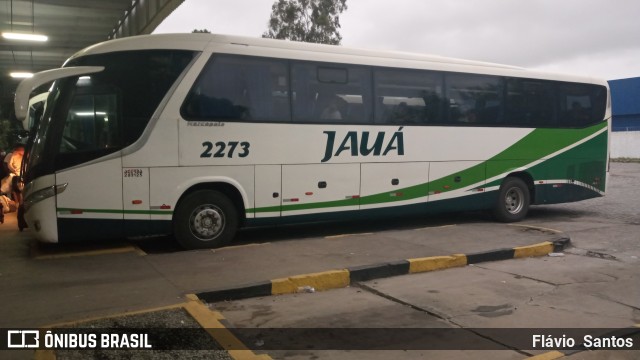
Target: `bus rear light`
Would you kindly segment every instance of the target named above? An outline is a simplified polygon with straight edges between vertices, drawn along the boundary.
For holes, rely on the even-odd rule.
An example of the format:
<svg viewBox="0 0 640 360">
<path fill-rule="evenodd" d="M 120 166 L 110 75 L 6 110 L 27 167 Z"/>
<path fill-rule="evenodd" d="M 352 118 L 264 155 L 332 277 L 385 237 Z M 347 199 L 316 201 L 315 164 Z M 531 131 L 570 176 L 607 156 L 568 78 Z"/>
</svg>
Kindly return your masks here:
<svg viewBox="0 0 640 360">
<path fill-rule="evenodd" d="M 142 204 L 142 200 L 133 200 L 132 203 L 134 205 L 138 205 Z"/>
<path fill-rule="evenodd" d="M 160 206 L 161 211 L 162 210 L 166 210 L 171 209 L 171 206 L 169 205 L 164 204 Z"/>
<path fill-rule="evenodd" d="M 314 195 L 313 194 L 313 192 L 306 192 L 305 195 L 310 196 Z"/>
<path fill-rule="evenodd" d="M 70 214 L 75 215 L 83 214 L 83 211 L 81 210 L 76 209 L 72 209 L 71 211 L 70 209 Z"/>
</svg>

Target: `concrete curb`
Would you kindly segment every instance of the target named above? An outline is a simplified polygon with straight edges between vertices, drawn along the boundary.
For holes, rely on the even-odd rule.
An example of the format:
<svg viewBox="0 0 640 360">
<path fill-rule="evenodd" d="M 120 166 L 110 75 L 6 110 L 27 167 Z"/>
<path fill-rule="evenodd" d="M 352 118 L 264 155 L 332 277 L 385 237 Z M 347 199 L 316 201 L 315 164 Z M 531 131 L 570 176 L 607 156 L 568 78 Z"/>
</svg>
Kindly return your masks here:
<svg viewBox="0 0 640 360">
<path fill-rule="evenodd" d="M 559 235 L 552 240 L 527 246 L 499 249 L 476 253 L 466 254 L 455 254 L 448 256 L 438 256 L 408 259 L 323 272 L 299 275 L 290 277 L 258 282 L 241 286 L 200 292 L 195 294 L 199 299 L 209 303 L 275 295 L 288 294 L 309 291 L 320 291 L 346 287 L 353 283 L 401 275 L 446 269 L 485 262 L 528 257 L 537 257 L 564 250 L 570 243 L 570 238 L 566 235 Z"/>
</svg>

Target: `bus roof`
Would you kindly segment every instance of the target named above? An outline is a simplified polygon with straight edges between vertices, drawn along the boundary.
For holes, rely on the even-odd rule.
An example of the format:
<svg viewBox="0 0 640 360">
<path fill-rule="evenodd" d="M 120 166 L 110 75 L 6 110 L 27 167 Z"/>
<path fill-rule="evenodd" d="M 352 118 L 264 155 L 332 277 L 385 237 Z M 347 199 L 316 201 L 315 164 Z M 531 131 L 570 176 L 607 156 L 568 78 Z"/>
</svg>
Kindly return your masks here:
<svg viewBox="0 0 640 360">
<path fill-rule="evenodd" d="M 281 58 L 335 62 L 407 68 L 432 69 L 441 71 L 464 72 L 578 82 L 599 84 L 607 86 L 607 81 L 588 77 L 542 72 L 527 69 L 515 66 L 486 62 L 424 54 L 394 51 L 385 51 L 361 49 L 339 46 L 260 38 L 216 34 L 184 33 L 182 34 L 158 34 L 134 36 L 103 42 L 87 47 L 73 55 L 69 59 L 88 55 L 120 51 L 166 49 L 221 52 L 235 54 L 251 54 Z"/>
</svg>

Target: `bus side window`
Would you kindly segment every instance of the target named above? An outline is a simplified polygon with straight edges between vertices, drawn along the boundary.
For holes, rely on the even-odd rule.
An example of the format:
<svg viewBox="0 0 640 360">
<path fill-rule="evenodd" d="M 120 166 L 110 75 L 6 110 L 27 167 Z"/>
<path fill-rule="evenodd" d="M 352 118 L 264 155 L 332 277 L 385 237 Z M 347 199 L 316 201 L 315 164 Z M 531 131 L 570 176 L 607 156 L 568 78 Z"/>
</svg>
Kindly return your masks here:
<svg viewBox="0 0 640 360">
<path fill-rule="evenodd" d="M 362 67 L 304 62 L 294 62 L 292 66 L 293 116 L 295 122 L 326 123 L 369 123 L 371 119 L 371 100 L 369 95 L 371 91 L 371 81 L 370 70 Z"/>
<path fill-rule="evenodd" d="M 375 124 L 415 124 L 442 123 L 442 74 L 434 72 L 398 69 L 376 69 L 374 77 L 376 102 L 375 107 Z"/>
<path fill-rule="evenodd" d="M 191 90 L 181 110 L 184 117 L 188 120 L 265 121 L 284 122 L 290 121 L 287 64 L 284 60 L 240 56 L 222 55 L 215 55 L 209 62 Z"/>
<path fill-rule="evenodd" d="M 560 99 L 560 127 L 584 127 L 604 119 L 605 107 L 601 105 L 606 104 L 606 87 L 587 84 L 577 84 L 561 83 L 559 87 Z"/>
<path fill-rule="evenodd" d="M 555 126 L 557 122 L 556 99 L 555 95 L 556 87 L 554 82 L 531 79 L 510 79 L 507 79 L 507 93 L 505 111 L 506 120 L 509 125 L 518 126 L 536 127 Z"/>
<path fill-rule="evenodd" d="M 503 82 L 501 77 L 484 75 L 462 74 L 457 74 L 453 73 L 446 76 L 447 95 L 449 99 L 449 121 L 455 124 L 471 124 L 490 125 L 502 123 L 502 113 L 503 99 L 502 94 L 503 90 Z"/>
</svg>

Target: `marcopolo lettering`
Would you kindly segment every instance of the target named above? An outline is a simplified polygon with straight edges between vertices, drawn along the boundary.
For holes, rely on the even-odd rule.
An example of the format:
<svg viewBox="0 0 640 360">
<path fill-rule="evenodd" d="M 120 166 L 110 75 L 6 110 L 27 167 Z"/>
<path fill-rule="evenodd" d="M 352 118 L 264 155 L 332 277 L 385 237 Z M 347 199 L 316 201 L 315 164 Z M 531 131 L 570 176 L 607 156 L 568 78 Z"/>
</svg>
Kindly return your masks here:
<svg viewBox="0 0 640 360">
<path fill-rule="evenodd" d="M 325 153 L 324 157 L 320 162 L 326 162 L 335 156 L 336 157 L 347 150 L 353 156 L 385 156 L 391 152 L 395 152 L 398 155 L 404 155 L 403 127 L 401 127 L 388 138 L 386 132 L 379 132 L 373 137 L 369 131 L 358 132 L 356 131 L 349 131 L 344 137 L 337 148 L 335 148 L 336 142 L 336 131 L 324 131 L 323 133 L 327 135 Z"/>
</svg>

